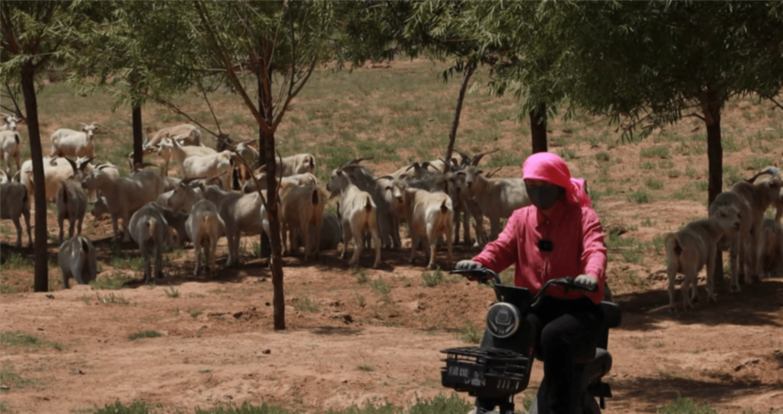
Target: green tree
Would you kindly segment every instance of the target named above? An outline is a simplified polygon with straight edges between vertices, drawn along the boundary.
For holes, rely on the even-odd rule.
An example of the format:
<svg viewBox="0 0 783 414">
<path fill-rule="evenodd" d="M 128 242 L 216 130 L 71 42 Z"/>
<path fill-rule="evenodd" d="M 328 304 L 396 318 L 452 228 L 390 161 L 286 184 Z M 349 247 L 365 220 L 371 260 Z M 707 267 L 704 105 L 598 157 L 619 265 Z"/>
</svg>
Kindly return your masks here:
<svg viewBox="0 0 783 414">
<path fill-rule="evenodd" d="M 85 19 L 84 13 L 90 9 L 91 5 L 77 2 L 43 2 L 3 1 L 0 5 L 0 21 L 3 37 L 0 43 L 2 47 L 0 69 L 3 84 L 11 88 L 20 87 L 24 101 L 24 112 L 23 116 L 27 123 L 33 169 L 33 181 L 39 183 L 44 183 L 43 156 L 40 135 L 36 89 L 37 75 L 53 61 L 66 61 L 73 57 L 75 43 Z M 37 185 L 34 192 L 35 212 L 34 224 L 35 228 L 34 255 L 38 259 L 47 257 L 47 243 L 48 239 L 46 219 L 47 207 L 44 185 Z M 35 260 L 34 275 L 34 291 L 43 292 L 48 290 L 48 260 Z"/>
<path fill-rule="evenodd" d="M 130 26 L 146 56 L 140 65 L 148 73 L 153 73 L 154 65 L 166 62 L 166 76 L 151 76 L 147 78 L 148 88 L 147 96 L 180 112 L 170 101 L 170 97 L 196 86 L 202 91 L 206 100 L 209 90 L 218 82 L 236 94 L 258 125 L 260 132 L 260 146 L 267 169 L 267 197 L 265 204 L 272 235 L 270 265 L 274 289 L 274 329 L 285 329 L 285 314 L 280 232 L 278 214 L 275 134 L 293 100 L 306 84 L 316 67 L 334 59 L 345 45 L 339 34 L 341 13 L 347 10 L 344 4 L 321 1 L 227 2 L 211 1 L 141 3 L 136 7 L 124 7 L 129 16 L 121 16 Z"/>
<path fill-rule="evenodd" d="M 655 128 L 672 124 L 684 117 L 696 117 L 705 123 L 707 134 L 709 169 L 709 203 L 722 191 L 721 111 L 729 98 L 755 93 L 766 97 L 776 95 L 783 85 L 783 56 L 780 52 L 783 36 L 781 21 L 774 13 L 780 6 L 773 2 L 646 2 L 556 2 L 543 30 L 557 34 L 559 40 L 550 46 L 557 49 L 560 57 L 559 78 L 574 103 L 595 114 L 608 114 L 621 125 L 627 138 L 638 132 L 645 136 Z"/>
</svg>

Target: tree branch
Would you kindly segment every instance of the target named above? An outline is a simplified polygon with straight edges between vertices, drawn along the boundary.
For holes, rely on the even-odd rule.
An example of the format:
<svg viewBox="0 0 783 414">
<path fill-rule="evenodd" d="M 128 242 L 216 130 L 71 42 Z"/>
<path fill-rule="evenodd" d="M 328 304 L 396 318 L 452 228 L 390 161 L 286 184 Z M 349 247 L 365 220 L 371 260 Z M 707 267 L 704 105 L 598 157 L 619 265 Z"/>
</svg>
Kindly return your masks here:
<svg viewBox="0 0 783 414">
<path fill-rule="evenodd" d="M 783 109 L 783 105 L 782 105 L 777 101 L 773 98 L 775 97 L 769 97 L 768 99 L 774 103 L 778 108 Z"/>
</svg>

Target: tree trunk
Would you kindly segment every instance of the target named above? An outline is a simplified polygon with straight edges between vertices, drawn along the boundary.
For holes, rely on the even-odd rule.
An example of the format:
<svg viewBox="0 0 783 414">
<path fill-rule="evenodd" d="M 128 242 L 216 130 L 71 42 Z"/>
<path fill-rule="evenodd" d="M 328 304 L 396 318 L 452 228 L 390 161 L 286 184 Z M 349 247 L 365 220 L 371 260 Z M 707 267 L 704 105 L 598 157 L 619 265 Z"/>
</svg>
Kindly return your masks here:
<svg viewBox="0 0 783 414">
<path fill-rule="evenodd" d="M 136 104 L 132 109 L 132 118 L 133 140 L 133 164 L 139 164 L 143 163 L 143 151 L 142 146 L 144 138 L 142 128 L 142 111 L 141 104 Z"/>
<path fill-rule="evenodd" d="M 530 111 L 530 124 L 532 139 L 532 153 L 544 152 L 548 151 L 547 139 L 546 110 L 546 104 L 541 103 L 534 109 Z"/>
<path fill-rule="evenodd" d="M 280 222 L 278 218 L 277 185 L 277 177 L 275 159 L 275 148 L 274 135 L 265 137 L 265 150 L 267 169 L 267 185 L 268 189 L 267 194 L 268 208 L 267 213 L 271 236 L 270 245 L 271 243 L 270 269 L 272 276 L 273 287 L 274 325 L 275 330 L 285 330 L 285 314 L 284 291 L 282 261 L 282 253 L 280 231 Z"/>
<path fill-rule="evenodd" d="M 722 175 L 722 159 L 723 155 L 721 139 L 721 109 L 722 103 L 714 92 L 708 92 L 700 98 L 707 131 L 707 138 L 708 150 L 707 148 L 709 170 L 708 193 L 708 205 L 712 203 L 715 199 L 722 191 L 723 184 Z M 716 259 L 714 274 L 714 278 L 716 286 L 724 286 L 723 261 L 722 254 L 719 250 Z"/>
<path fill-rule="evenodd" d="M 282 264 L 282 250 L 280 232 L 280 222 L 278 218 L 277 181 L 277 175 L 275 157 L 275 142 L 274 133 L 270 134 L 260 133 L 259 153 L 264 155 L 258 158 L 265 160 L 267 175 L 267 213 L 271 237 L 270 243 L 271 251 L 269 266 L 272 274 L 273 290 L 274 330 L 285 330 L 285 311 L 284 282 Z M 259 109 L 267 125 L 271 125 L 273 120 L 272 105 L 272 97 L 262 92 L 261 76 L 256 76 L 259 80 Z M 271 73 L 268 80 L 271 88 Z"/>
<path fill-rule="evenodd" d="M 260 167 L 261 163 L 265 162 L 266 158 L 266 146 L 265 135 L 262 128 L 259 127 L 259 137 L 258 150 L 259 154 L 258 159 L 253 167 L 254 169 Z M 271 254 L 270 240 L 266 233 L 262 232 L 260 238 L 260 256 L 263 258 L 269 258 Z M 258 91 L 259 110 L 264 107 L 264 96 L 263 87 L 261 79 L 262 73 L 257 73 Z M 271 77 L 269 80 L 271 86 Z"/>
<path fill-rule="evenodd" d="M 47 244 L 48 240 L 46 216 L 47 210 L 46 190 L 44 176 L 43 157 L 40 134 L 34 76 L 35 76 L 35 69 L 29 61 L 22 67 L 21 85 L 24 97 L 27 123 L 33 169 L 33 179 L 36 184 L 34 192 L 34 225 L 35 229 L 34 250 L 35 263 L 34 268 L 34 292 L 48 292 L 48 261 Z"/>
<path fill-rule="evenodd" d="M 445 160 L 450 161 L 453 152 L 463 103 L 466 90 L 470 79 L 475 69 L 470 65 L 466 65 L 463 72 L 463 78 L 459 93 L 453 121 L 449 136 L 449 141 Z"/>
</svg>

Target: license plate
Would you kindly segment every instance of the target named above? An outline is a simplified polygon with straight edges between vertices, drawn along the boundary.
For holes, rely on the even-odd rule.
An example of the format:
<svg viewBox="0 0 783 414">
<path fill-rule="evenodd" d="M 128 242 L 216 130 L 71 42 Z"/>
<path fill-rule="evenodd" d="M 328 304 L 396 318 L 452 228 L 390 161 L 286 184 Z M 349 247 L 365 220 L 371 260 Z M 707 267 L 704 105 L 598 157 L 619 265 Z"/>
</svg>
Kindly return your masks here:
<svg viewBox="0 0 783 414">
<path fill-rule="evenodd" d="M 477 387 L 485 385 L 484 371 L 484 367 L 473 364 L 455 363 L 450 363 L 447 367 L 447 374 L 451 379 L 452 381 L 471 386 Z"/>
</svg>

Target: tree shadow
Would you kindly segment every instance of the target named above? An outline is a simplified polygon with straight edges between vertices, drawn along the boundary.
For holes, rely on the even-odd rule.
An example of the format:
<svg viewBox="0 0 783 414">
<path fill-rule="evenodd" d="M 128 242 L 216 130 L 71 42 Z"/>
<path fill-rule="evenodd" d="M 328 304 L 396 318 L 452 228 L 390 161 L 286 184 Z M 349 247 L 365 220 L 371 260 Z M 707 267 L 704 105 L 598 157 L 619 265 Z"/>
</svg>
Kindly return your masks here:
<svg viewBox="0 0 783 414">
<path fill-rule="evenodd" d="M 779 386 L 765 385 L 759 385 L 757 381 L 751 381 L 739 379 L 728 379 L 724 378 L 719 382 L 711 382 L 680 377 L 665 377 L 643 377 L 624 380 L 615 378 L 610 381 L 612 391 L 623 395 L 617 397 L 644 401 L 656 407 L 660 407 L 666 403 L 673 401 L 680 397 L 693 399 L 697 401 L 712 404 L 730 403 L 738 398 L 760 394 L 766 392 L 779 391 Z M 610 399 L 606 404 L 610 405 Z"/>
<path fill-rule="evenodd" d="M 311 328 L 307 330 L 312 333 L 317 335 L 334 336 L 350 336 L 357 335 L 365 330 L 361 328 L 337 327 L 323 326 L 318 326 L 320 327 Z"/>
<path fill-rule="evenodd" d="M 779 278 L 771 278 L 758 283 L 742 286 L 742 294 L 719 293 L 717 303 L 707 303 L 703 286 L 700 287 L 700 302 L 695 304 L 695 309 L 685 312 L 679 306 L 677 314 L 670 314 L 668 304 L 668 292 L 664 290 L 653 290 L 619 295 L 615 295 L 615 301 L 620 305 L 624 315 L 620 329 L 631 330 L 645 330 L 658 329 L 653 325 L 662 320 L 673 320 L 685 325 L 696 324 L 712 326 L 723 325 L 768 326 L 781 327 L 777 313 L 783 308 L 783 281 Z M 676 298 L 680 297 L 678 287 Z"/>
</svg>

